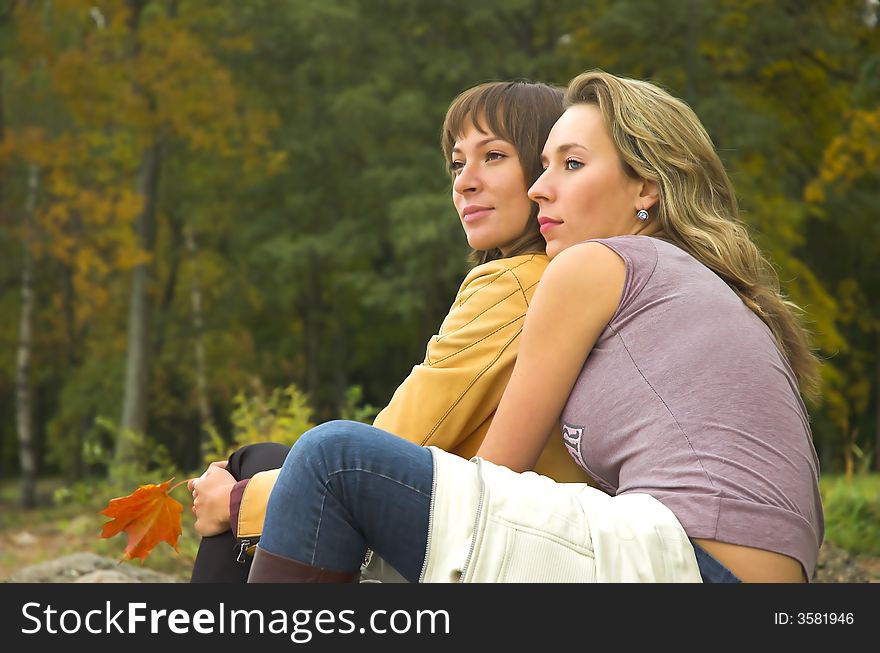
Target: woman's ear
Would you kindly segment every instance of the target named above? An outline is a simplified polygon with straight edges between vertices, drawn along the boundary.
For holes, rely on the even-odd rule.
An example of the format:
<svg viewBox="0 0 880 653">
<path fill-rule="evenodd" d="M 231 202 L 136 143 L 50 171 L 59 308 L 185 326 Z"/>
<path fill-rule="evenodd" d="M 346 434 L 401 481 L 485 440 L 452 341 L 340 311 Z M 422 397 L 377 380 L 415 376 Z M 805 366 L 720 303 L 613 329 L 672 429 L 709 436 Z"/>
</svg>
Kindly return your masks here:
<svg viewBox="0 0 880 653">
<path fill-rule="evenodd" d="M 650 210 L 659 200 L 659 186 L 655 181 L 649 180 L 643 180 L 639 196 L 637 209 Z"/>
</svg>

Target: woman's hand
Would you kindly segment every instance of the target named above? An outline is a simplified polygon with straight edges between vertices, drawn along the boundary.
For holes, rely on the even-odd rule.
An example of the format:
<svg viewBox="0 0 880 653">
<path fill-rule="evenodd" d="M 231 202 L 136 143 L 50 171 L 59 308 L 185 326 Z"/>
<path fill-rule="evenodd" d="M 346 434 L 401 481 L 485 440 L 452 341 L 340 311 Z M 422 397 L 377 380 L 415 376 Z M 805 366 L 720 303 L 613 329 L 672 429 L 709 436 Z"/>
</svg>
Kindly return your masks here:
<svg viewBox="0 0 880 653">
<path fill-rule="evenodd" d="M 200 477 L 188 480 L 188 486 L 193 496 L 193 503 L 192 510 L 196 517 L 195 528 L 198 534 L 204 537 L 220 534 L 230 528 L 230 493 L 236 482 L 235 478 L 226 470 L 227 461 L 217 461 L 210 464 L 206 471 Z"/>
</svg>

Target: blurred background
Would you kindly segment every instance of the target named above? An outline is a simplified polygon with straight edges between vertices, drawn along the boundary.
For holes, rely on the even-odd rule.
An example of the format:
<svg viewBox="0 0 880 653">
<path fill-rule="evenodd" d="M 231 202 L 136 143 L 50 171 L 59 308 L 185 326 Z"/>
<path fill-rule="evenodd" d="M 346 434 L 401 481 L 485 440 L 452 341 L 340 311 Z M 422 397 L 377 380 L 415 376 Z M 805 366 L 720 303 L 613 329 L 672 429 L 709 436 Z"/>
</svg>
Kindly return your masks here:
<svg viewBox="0 0 880 653">
<path fill-rule="evenodd" d="M 369 421 L 424 353 L 468 268 L 466 243 L 453 207 L 438 136 L 446 107 L 457 93 L 482 81 L 526 78 L 560 84 L 593 67 L 656 82 L 690 103 L 710 131 L 737 189 L 744 219 L 777 268 L 788 296 L 803 308 L 824 365 L 822 398 L 808 407 L 822 467 L 829 539 L 854 554 L 880 555 L 880 129 L 880 8 L 878 0 L 283 0 L 0 0 L 0 416 L 0 579 L 20 565 L 72 549 L 121 554 L 121 541 L 95 541 L 99 510 L 111 497 L 132 492 L 137 484 L 190 476 L 242 443 L 270 439 L 291 442 L 312 424 L 339 417 Z M 198 539 L 185 530 L 179 555 L 147 561 L 176 572 L 189 566 Z M 186 489 L 174 492 L 188 508 Z"/>
</svg>

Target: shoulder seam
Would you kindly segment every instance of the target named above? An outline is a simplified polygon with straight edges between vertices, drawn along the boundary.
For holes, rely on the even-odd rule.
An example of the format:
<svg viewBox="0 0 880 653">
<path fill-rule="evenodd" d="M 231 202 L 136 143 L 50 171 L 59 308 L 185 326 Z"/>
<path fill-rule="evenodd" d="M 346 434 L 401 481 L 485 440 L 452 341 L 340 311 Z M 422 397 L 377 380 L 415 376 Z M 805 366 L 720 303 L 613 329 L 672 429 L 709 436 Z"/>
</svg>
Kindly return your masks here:
<svg viewBox="0 0 880 653">
<path fill-rule="evenodd" d="M 525 304 L 525 309 L 529 308 L 525 293 L 517 279 L 519 289 L 514 289 L 507 295 L 501 298 L 493 304 L 484 308 L 482 311 L 473 317 L 466 323 L 460 326 L 454 330 L 446 333 L 442 333 L 437 335 L 436 341 L 439 341 L 456 332 L 468 326 L 480 317 L 490 310 L 506 302 L 515 295 L 522 294 Z M 522 317 L 525 313 L 524 309 L 517 318 Z"/>
<path fill-rule="evenodd" d="M 487 288 L 501 278 L 507 273 L 511 273 L 517 281 L 521 291 L 522 290 L 522 286 L 516 271 L 520 267 L 534 261 L 536 255 L 532 255 L 526 260 L 522 261 L 511 267 L 505 267 L 496 273 L 496 277 L 482 288 L 480 290 Z M 471 297 L 477 293 L 475 292 L 466 299 L 462 301 L 460 305 L 463 305 Z"/>
<path fill-rule="evenodd" d="M 490 333 L 464 347 L 459 349 L 454 352 L 436 360 L 428 366 L 432 366 L 449 359 L 462 353 L 500 332 L 516 322 L 524 318 L 524 312 L 503 324 Z"/>
<path fill-rule="evenodd" d="M 495 357 L 490 361 L 477 373 L 451 405 L 447 409 L 425 436 L 421 443 L 423 446 L 430 439 L 449 415 L 467 394 L 473 386 L 498 360 L 511 344 L 521 333 L 523 327 L 520 327 L 497 352 Z"/>
</svg>

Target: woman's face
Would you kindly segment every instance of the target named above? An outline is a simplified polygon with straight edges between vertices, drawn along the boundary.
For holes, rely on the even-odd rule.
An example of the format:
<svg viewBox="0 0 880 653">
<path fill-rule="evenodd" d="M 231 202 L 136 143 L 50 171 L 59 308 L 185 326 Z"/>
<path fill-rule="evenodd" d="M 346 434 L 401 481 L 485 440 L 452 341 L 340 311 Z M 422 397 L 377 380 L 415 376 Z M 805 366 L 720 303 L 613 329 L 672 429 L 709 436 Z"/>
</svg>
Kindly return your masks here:
<svg viewBox="0 0 880 653">
<path fill-rule="evenodd" d="M 539 206 L 538 218 L 541 232 L 547 243 L 547 253 L 551 258 L 567 247 L 591 238 L 603 238 L 640 232 L 645 227 L 635 218 L 637 210 L 650 207 L 656 198 L 641 197 L 645 182 L 625 174 L 619 154 L 605 126 L 600 110 L 595 105 L 579 104 L 567 109 L 552 128 L 542 154 L 542 160 L 545 170 L 529 191 L 529 195 Z"/>
<path fill-rule="evenodd" d="M 527 226 L 533 206 L 527 195 L 527 185 L 517 152 L 513 144 L 498 137 L 487 129 L 478 130 L 469 124 L 463 135 L 455 142 L 452 152 L 451 168 L 455 176 L 452 186 L 453 201 L 461 220 L 469 245 L 475 250 L 491 250 L 498 247 L 506 256 L 509 247 L 522 235 Z"/>
</svg>

